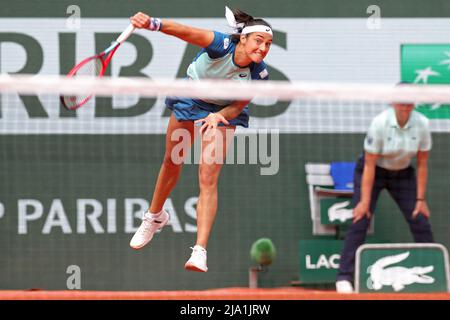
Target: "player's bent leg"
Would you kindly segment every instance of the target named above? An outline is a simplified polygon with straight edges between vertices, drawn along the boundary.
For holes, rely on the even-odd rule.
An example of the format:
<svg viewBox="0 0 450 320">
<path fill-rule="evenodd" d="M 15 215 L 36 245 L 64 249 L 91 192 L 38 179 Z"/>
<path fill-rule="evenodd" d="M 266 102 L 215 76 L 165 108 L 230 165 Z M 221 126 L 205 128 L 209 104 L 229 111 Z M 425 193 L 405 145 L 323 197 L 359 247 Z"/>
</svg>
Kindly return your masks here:
<svg viewBox="0 0 450 320">
<path fill-rule="evenodd" d="M 155 233 L 163 228 L 169 220 L 169 216 L 167 212 L 163 210 L 163 206 L 170 193 L 175 186 L 180 174 L 184 158 L 193 141 L 194 137 L 193 122 L 178 122 L 172 113 L 169 123 L 166 136 L 166 149 L 164 159 L 159 173 L 150 207 L 144 214 L 141 224 L 130 242 L 130 246 L 135 249 L 139 249 L 146 245 L 153 237 Z M 174 151 L 178 146 L 180 151 L 173 155 Z"/>
<path fill-rule="evenodd" d="M 170 118 L 166 136 L 166 148 L 163 162 L 157 180 L 150 207 L 150 212 L 155 213 L 161 211 L 166 200 L 178 181 L 181 171 L 184 159 L 194 140 L 194 124 L 190 121 L 178 121 L 172 113 Z"/>
</svg>

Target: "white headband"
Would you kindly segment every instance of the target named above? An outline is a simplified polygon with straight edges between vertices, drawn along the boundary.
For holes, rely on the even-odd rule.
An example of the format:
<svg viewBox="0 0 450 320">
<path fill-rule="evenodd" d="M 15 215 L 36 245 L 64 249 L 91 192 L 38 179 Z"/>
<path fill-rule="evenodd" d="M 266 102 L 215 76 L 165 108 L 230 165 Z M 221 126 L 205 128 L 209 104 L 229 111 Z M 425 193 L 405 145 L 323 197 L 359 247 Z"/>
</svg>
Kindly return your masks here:
<svg viewBox="0 0 450 320">
<path fill-rule="evenodd" d="M 273 34 L 271 28 L 265 25 L 254 25 L 245 27 L 244 28 L 241 33 L 242 34 L 247 34 L 255 32 L 260 32 L 267 33 L 273 36 Z"/>
</svg>

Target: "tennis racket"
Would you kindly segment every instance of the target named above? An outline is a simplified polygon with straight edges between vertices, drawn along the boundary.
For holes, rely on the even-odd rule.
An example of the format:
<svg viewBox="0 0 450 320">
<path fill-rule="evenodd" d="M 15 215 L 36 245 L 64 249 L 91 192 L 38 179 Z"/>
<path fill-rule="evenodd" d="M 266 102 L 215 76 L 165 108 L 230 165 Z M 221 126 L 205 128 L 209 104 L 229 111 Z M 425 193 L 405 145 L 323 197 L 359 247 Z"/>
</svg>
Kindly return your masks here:
<svg viewBox="0 0 450 320">
<path fill-rule="evenodd" d="M 114 42 L 105 50 L 99 54 L 85 59 L 79 63 L 68 73 L 67 77 L 72 78 L 80 75 L 85 76 L 102 77 L 104 74 L 114 54 L 120 45 L 134 32 L 135 28 L 131 23 Z M 92 98 L 93 94 L 86 93 L 88 94 L 74 95 L 61 95 L 60 100 L 64 107 L 70 110 L 74 110 L 79 108 L 88 102 Z"/>
</svg>

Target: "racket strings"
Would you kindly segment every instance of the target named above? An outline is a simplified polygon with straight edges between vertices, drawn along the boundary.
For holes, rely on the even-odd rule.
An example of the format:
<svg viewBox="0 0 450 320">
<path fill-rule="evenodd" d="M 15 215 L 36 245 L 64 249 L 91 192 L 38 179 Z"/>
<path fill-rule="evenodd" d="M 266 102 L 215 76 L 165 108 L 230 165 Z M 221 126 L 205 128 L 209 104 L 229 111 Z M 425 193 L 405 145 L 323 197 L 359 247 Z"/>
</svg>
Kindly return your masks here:
<svg viewBox="0 0 450 320">
<path fill-rule="evenodd" d="M 96 58 L 91 60 L 90 60 L 84 64 L 72 75 L 73 77 L 80 76 L 87 77 L 91 76 L 94 77 L 98 77 L 101 73 L 102 67 L 103 69 L 103 64 L 101 58 Z M 75 109 L 79 107 L 83 104 L 90 98 L 92 94 L 86 93 L 88 94 L 70 95 L 65 95 L 62 97 L 67 108 L 71 109 Z"/>
</svg>

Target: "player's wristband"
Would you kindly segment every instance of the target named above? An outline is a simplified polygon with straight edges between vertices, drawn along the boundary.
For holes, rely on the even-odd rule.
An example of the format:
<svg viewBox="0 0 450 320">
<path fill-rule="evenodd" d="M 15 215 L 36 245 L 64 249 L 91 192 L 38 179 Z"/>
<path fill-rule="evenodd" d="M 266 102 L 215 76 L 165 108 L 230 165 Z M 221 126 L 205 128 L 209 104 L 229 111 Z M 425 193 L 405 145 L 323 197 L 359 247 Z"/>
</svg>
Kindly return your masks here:
<svg viewBox="0 0 450 320">
<path fill-rule="evenodd" d="M 155 18 L 151 17 L 150 20 L 149 26 L 150 27 L 146 28 L 152 31 L 160 31 L 162 28 L 162 19 L 160 18 Z"/>
<path fill-rule="evenodd" d="M 425 199 L 423 198 L 417 198 L 416 201 L 425 201 Z"/>
</svg>

